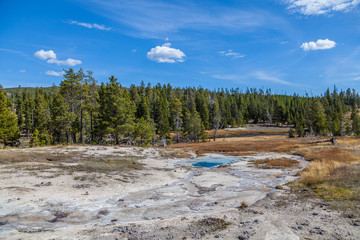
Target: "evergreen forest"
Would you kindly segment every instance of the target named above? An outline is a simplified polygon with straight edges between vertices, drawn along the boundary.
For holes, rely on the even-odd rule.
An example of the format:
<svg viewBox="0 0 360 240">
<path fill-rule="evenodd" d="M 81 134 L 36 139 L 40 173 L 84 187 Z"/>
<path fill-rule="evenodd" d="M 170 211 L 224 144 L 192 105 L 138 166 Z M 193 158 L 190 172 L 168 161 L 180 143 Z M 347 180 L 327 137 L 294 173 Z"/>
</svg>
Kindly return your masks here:
<svg viewBox="0 0 360 240">
<path fill-rule="evenodd" d="M 6 145 L 12 145 L 19 144 L 20 136 L 29 138 L 31 146 L 55 144 L 88 143 L 99 144 L 108 143 L 147 146 L 161 142 L 192 142 L 207 141 L 208 137 L 207 132 L 212 130 L 215 139 L 219 129 L 230 127 L 234 128 L 250 123 L 265 123 L 270 125 L 291 126 L 289 137 L 303 137 L 307 135 L 337 136 L 346 135 L 360 135 L 360 118 L 358 114 L 358 107 L 360 103 L 359 94 L 354 90 L 338 91 L 335 86 L 331 92 L 328 88 L 323 95 L 319 96 L 280 95 L 271 93 L 270 89 L 266 90 L 250 88 L 243 92 L 238 89 L 224 89 L 210 90 L 199 87 L 174 88 L 170 84 L 153 86 L 142 83 L 138 86 L 132 85 L 128 88 L 123 87 L 115 76 L 111 76 L 107 83 L 98 84 L 91 71 L 75 70 L 71 69 L 66 70 L 60 85 L 47 88 L 21 88 L 4 90 L 0 88 L 0 141 Z"/>
</svg>

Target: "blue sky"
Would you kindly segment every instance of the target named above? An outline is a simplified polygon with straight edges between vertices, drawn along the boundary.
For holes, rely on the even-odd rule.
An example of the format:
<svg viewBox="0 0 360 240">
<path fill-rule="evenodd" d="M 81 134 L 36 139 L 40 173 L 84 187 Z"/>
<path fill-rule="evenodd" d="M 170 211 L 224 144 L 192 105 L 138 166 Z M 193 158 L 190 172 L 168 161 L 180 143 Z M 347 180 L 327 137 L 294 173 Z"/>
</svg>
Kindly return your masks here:
<svg viewBox="0 0 360 240">
<path fill-rule="evenodd" d="M 175 86 L 200 86 L 211 89 L 223 88 L 239 88 L 244 91 L 248 88 L 271 88 L 273 93 L 306 93 L 321 94 L 329 87 L 336 85 L 339 89 L 354 88 L 358 90 L 360 84 L 360 0 L 354 0 L 208 0 L 189 1 L 185 0 L 164 1 L 142 0 L 54 0 L 50 1 L 0 0 L 0 84 L 6 87 L 29 87 L 58 85 L 62 79 L 62 70 L 71 67 L 76 69 L 92 70 L 98 82 L 106 82 L 110 75 L 117 77 L 123 86 L 138 85 L 142 82 L 154 84 L 159 83 L 163 84 L 170 83 Z"/>
</svg>

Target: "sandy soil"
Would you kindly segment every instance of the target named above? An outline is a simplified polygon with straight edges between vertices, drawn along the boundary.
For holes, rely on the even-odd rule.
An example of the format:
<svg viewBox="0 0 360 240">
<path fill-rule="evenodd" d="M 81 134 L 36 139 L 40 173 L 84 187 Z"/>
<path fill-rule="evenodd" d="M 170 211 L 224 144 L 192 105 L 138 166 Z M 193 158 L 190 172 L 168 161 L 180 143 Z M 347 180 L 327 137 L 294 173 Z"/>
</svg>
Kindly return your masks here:
<svg viewBox="0 0 360 240">
<path fill-rule="evenodd" d="M 39 154 L 49 152 L 63 154 L 74 154 L 100 159 L 105 156 L 122 157 L 132 157 L 142 164 L 142 168 L 116 172 L 68 172 L 59 166 L 77 166 L 76 159 L 68 162 L 55 162 L 50 159 L 45 170 L 25 170 L 24 166 L 36 166 L 40 164 L 36 159 L 29 162 L 8 163 L 0 165 L 0 238 L 7 239 L 219 239 L 358 239 L 360 229 L 358 220 L 343 216 L 330 208 L 328 204 L 314 199 L 304 201 L 297 193 L 290 192 L 286 186 L 281 190 L 275 188 L 297 178 L 293 175 L 300 169 L 259 169 L 251 166 L 250 161 L 258 159 L 290 158 L 299 161 L 302 168 L 307 163 L 297 156 L 279 153 L 258 153 L 247 156 L 238 156 L 238 161 L 222 167 L 213 169 L 195 168 L 190 166 L 195 159 L 169 159 L 171 150 L 121 147 L 77 146 L 75 147 L 1 150 L 3 154 L 13 151 L 32 151 Z M 206 157 L 224 157 L 209 153 Z"/>
</svg>

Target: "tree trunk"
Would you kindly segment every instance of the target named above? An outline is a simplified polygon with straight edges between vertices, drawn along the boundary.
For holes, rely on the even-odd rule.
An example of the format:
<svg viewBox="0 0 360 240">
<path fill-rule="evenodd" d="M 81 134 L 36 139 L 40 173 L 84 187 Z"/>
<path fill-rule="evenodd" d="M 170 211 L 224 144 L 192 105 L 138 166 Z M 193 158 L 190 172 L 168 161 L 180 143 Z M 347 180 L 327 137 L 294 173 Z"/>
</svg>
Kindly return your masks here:
<svg viewBox="0 0 360 240">
<path fill-rule="evenodd" d="M 118 133 L 115 133 L 115 137 L 116 145 L 120 144 L 119 143 L 119 138 Z"/>
<path fill-rule="evenodd" d="M 83 110 L 81 107 L 80 122 L 80 142 L 83 143 Z"/>
<path fill-rule="evenodd" d="M 76 133 L 74 132 L 72 133 L 73 137 L 72 135 L 73 139 L 73 143 L 74 143 L 78 142 L 76 140 Z"/>
<path fill-rule="evenodd" d="M 91 140 L 93 143 L 93 113 L 91 110 L 90 114 L 91 122 L 91 133 L 90 131 L 91 136 Z"/>
</svg>

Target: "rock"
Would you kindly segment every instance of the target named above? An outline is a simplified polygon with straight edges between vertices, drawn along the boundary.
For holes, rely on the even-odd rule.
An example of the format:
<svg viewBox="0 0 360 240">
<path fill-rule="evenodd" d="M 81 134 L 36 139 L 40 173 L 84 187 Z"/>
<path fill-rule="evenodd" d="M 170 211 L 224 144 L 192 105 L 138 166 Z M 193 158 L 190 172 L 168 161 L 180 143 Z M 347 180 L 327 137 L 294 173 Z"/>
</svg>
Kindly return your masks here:
<svg viewBox="0 0 360 240">
<path fill-rule="evenodd" d="M 313 212 L 312 214 L 313 216 L 317 216 L 319 214 L 317 212 Z"/>
<path fill-rule="evenodd" d="M 353 224 L 355 226 L 360 226 L 360 222 L 358 221 L 354 221 Z"/>
<path fill-rule="evenodd" d="M 214 238 L 220 238 L 220 235 L 215 235 Z"/>
<path fill-rule="evenodd" d="M 305 220 L 301 222 L 296 222 L 297 225 L 308 226 L 309 226 L 309 221 L 307 220 Z"/>
<path fill-rule="evenodd" d="M 315 234 L 323 235 L 327 232 L 319 227 L 316 227 L 309 231 L 310 233 Z"/>
<path fill-rule="evenodd" d="M 238 239 L 241 240 L 246 240 L 250 238 L 250 235 L 248 231 L 244 231 L 242 235 L 238 236 Z"/>
</svg>

